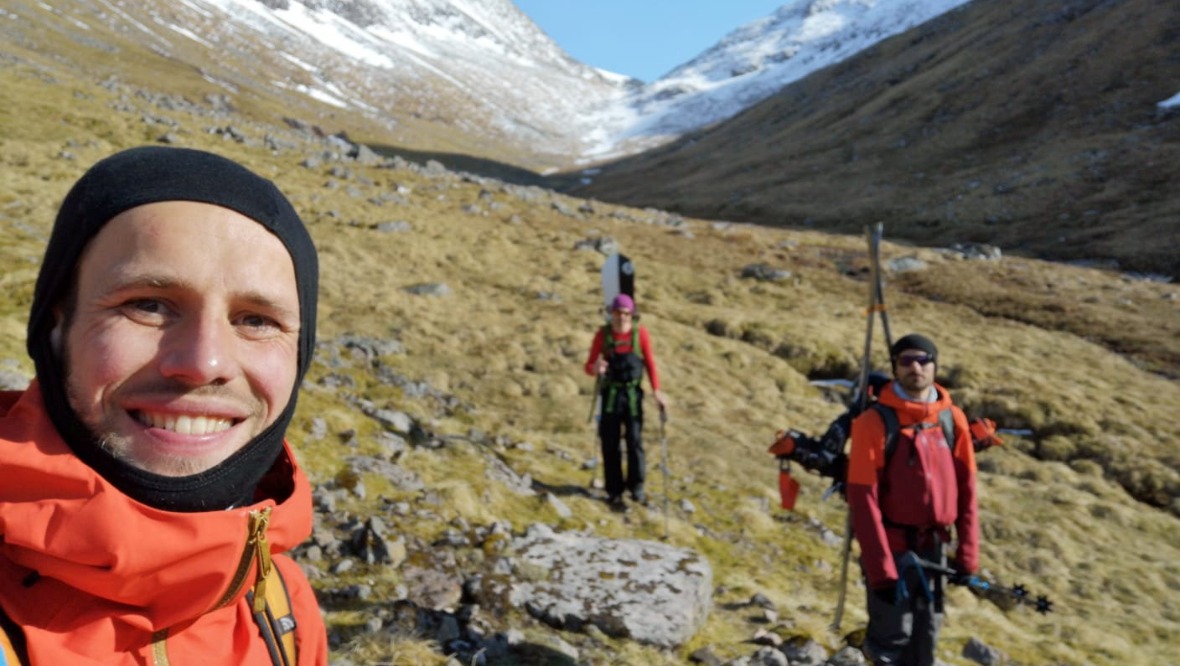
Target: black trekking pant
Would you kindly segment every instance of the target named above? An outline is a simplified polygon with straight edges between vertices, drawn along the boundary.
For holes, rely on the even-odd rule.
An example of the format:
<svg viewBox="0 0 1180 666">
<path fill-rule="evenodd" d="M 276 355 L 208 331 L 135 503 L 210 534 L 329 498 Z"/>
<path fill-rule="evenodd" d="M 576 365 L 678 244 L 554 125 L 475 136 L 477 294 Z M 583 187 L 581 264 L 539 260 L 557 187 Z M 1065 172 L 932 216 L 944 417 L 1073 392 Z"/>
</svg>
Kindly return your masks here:
<svg viewBox="0 0 1180 666">
<path fill-rule="evenodd" d="M 638 391 L 633 410 L 623 391 L 619 391 L 622 399 L 616 399 L 616 405 L 604 405 L 604 410 L 600 417 L 599 432 L 604 469 L 605 488 L 610 498 L 621 496 L 626 489 L 637 499 L 643 496 L 645 479 L 645 458 L 641 434 L 643 422 L 642 405 L 643 391 Z M 621 435 L 626 440 L 627 462 L 625 479 L 622 468 Z"/>
<path fill-rule="evenodd" d="M 864 645 L 864 652 L 874 666 L 934 666 L 937 641 L 943 618 L 940 606 L 942 590 L 940 574 L 929 572 L 920 577 L 915 569 L 910 569 L 903 574 L 908 595 L 892 605 L 878 598 L 869 590 L 867 596 L 868 625 Z M 924 559 L 945 565 L 945 558 L 940 549 L 921 553 Z"/>
</svg>

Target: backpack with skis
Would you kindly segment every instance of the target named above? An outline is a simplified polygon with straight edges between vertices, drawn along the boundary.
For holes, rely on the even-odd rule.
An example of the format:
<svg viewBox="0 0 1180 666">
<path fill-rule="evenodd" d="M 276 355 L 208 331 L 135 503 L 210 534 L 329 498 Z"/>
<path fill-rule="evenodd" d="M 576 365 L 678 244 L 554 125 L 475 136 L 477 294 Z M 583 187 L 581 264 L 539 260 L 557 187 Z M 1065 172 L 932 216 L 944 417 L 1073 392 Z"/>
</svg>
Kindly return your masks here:
<svg viewBox="0 0 1180 666">
<path fill-rule="evenodd" d="M 625 255 L 616 252 L 607 256 L 601 269 L 602 305 L 601 311 L 604 321 L 603 325 L 609 327 L 611 318 L 610 307 L 615 297 L 622 293 L 634 299 L 635 269 L 633 262 Z M 603 378 L 597 375 L 591 401 L 591 408 L 587 420 L 588 424 L 595 424 L 600 417 Z M 589 485 L 594 488 L 598 482 L 596 469 L 598 465 L 597 451 L 598 447 L 597 435 L 598 431 L 595 427 L 595 438 L 591 456 L 583 467 L 592 470 L 593 474 Z M 609 335 L 604 335 L 604 344 L 608 339 L 613 343 Z"/>
<path fill-rule="evenodd" d="M 768 451 L 779 461 L 780 498 L 783 508 L 793 509 L 800 485 L 790 474 L 791 462 L 797 463 L 808 471 L 832 479 L 832 483 L 824 495 L 825 499 L 835 491 L 843 495 L 848 459 L 846 444 L 851 434 L 851 420 L 867 409 L 873 409 L 880 415 L 886 432 L 886 466 L 896 444 L 900 428 L 894 411 L 874 402 L 876 397 L 891 378 L 871 368 L 871 349 L 875 315 L 879 315 L 888 348 L 894 346 L 885 304 L 879 254 L 883 225 L 879 223 L 866 229 L 870 264 L 868 287 L 867 325 L 861 369 L 846 412 L 836 419 L 821 437 L 815 439 L 795 429 L 780 430 Z M 846 514 L 838 602 L 832 627 L 838 630 L 843 615 L 852 538 L 851 511 Z M 978 417 L 968 420 L 974 450 L 979 451 L 1001 444 L 994 420 Z M 956 576 L 951 577 L 951 583 L 972 585 L 974 589 L 990 588 L 994 592 L 1008 592 L 1020 602 L 1026 597 L 1023 587 L 1001 588 L 976 577 Z M 949 408 L 938 418 L 946 442 L 955 442 L 955 427 Z M 1047 613 L 1052 604 L 1042 597 L 1037 599 L 1037 611 Z M 946 571 L 929 570 L 933 573 L 951 575 Z"/>
</svg>

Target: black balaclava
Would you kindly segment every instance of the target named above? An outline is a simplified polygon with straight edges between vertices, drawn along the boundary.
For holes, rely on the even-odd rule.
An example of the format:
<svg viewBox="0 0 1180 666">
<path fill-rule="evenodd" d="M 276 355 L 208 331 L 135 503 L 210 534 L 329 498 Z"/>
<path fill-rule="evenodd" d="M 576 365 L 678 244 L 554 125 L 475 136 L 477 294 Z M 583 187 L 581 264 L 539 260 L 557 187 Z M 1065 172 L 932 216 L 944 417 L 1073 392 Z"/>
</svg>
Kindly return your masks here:
<svg viewBox="0 0 1180 666">
<path fill-rule="evenodd" d="M 36 284 L 27 333 L 27 350 L 34 361 L 48 414 L 60 434 L 80 459 L 131 498 L 158 509 L 186 512 L 217 510 L 252 503 L 256 488 L 282 452 L 284 434 L 295 410 L 297 392 L 314 351 L 319 262 L 309 233 L 288 200 L 272 182 L 225 158 L 198 150 L 148 145 L 119 152 L 95 164 L 69 191 L 58 213 Z M 294 264 L 301 319 L 297 376 L 288 405 L 274 423 L 223 462 L 206 471 L 183 477 L 169 477 L 140 470 L 106 453 L 69 404 L 64 369 L 50 337 L 56 322 L 54 311 L 73 289 L 78 262 L 88 242 L 115 216 L 137 206 L 162 201 L 191 201 L 217 205 L 237 212 L 261 224 L 283 242 Z"/>
</svg>

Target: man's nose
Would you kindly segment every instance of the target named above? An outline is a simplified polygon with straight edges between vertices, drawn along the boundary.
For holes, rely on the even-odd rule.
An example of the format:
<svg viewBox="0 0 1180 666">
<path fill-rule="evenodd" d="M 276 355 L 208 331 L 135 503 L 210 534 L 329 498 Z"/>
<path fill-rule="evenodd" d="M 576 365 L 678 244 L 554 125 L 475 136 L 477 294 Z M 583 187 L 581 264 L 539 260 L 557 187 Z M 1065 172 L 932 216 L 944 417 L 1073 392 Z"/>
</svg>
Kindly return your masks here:
<svg viewBox="0 0 1180 666">
<path fill-rule="evenodd" d="M 168 332 L 169 338 L 161 351 L 160 374 L 194 385 L 223 384 L 232 376 L 236 369 L 235 341 L 236 335 L 231 324 L 224 318 L 206 314 L 192 316 Z"/>
</svg>

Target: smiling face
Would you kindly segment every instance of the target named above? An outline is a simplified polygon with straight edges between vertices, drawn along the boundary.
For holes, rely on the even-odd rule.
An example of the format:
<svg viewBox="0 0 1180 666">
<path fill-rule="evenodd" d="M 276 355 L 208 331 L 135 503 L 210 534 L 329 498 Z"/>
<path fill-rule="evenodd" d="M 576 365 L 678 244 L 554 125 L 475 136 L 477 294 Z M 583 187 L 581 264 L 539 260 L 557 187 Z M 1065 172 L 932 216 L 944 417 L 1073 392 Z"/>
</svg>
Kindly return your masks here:
<svg viewBox="0 0 1180 666">
<path fill-rule="evenodd" d="M 291 399 L 298 370 L 300 320 L 295 268 L 283 243 L 258 223 L 229 209 L 206 203 L 167 201 L 131 208 L 109 221 L 87 246 L 77 268 L 76 292 L 69 312 L 62 313 L 67 390 L 72 408 L 112 455 L 139 469 L 165 476 L 188 476 L 211 468 L 235 453 L 277 419 Z"/>
</svg>

